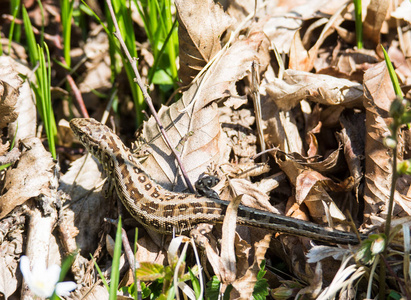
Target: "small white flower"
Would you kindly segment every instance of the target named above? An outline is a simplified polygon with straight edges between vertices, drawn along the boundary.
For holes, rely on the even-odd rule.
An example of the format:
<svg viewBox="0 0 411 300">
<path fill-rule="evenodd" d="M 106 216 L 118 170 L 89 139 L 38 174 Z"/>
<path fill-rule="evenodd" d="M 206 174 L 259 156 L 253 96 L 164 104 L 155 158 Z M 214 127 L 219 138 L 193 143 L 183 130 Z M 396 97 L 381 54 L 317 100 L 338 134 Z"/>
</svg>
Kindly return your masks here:
<svg viewBox="0 0 411 300">
<path fill-rule="evenodd" d="M 46 269 L 44 262 L 36 262 L 34 265 L 32 270 L 30 270 L 30 262 L 27 256 L 22 256 L 20 260 L 20 268 L 26 283 L 32 292 L 36 295 L 40 297 L 46 298 L 51 297 L 55 289 L 57 295 L 61 296 L 65 296 L 69 295 L 70 291 L 74 290 L 77 286 L 75 282 L 71 281 L 58 283 L 59 278 L 61 269 L 58 265 L 53 265 Z"/>
</svg>

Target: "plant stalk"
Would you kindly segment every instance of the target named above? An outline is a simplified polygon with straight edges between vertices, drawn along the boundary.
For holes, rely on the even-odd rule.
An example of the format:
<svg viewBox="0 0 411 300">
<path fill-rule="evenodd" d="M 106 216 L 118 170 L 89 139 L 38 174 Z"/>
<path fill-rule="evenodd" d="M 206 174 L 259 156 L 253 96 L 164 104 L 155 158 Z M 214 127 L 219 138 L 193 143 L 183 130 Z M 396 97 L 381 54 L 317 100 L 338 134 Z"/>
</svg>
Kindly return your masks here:
<svg viewBox="0 0 411 300">
<path fill-rule="evenodd" d="M 393 171 L 392 175 L 390 196 L 389 199 L 387 217 L 385 227 L 386 243 L 385 248 L 382 255 L 383 255 L 384 260 L 387 260 L 388 253 L 387 248 L 390 234 L 392 215 L 395 194 L 396 186 L 396 182 L 398 177 L 397 164 L 397 144 L 393 149 Z M 381 263 L 380 265 L 379 284 L 380 288 L 379 293 L 379 299 L 385 299 L 386 277 L 386 269 L 385 264 Z M 397 143 L 397 137 L 398 125 L 393 123 L 393 137 Z M 393 121 L 397 124 L 396 120 Z"/>
</svg>

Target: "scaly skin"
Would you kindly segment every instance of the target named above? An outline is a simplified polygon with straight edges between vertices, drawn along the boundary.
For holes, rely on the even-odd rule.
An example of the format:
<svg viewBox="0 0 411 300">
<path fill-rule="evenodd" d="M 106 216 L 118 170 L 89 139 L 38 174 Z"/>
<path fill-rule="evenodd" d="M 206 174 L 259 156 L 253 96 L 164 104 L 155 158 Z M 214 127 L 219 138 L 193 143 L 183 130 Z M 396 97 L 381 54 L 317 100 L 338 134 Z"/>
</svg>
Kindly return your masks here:
<svg viewBox="0 0 411 300">
<path fill-rule="evenodd" d="M 71 129 L 90 153 L 94 155 L 101 163 L 107 174 L 114 182 L 117 194 L 126 208 L 135 219 L 145 226 L 161 233 L 172 234 L 174 227 L 177 233 L 190 230 L 199 223 L 222 223 L 229 202 L 192 194 L 171 192 L 163 188 L 148 176 L 143 170 L 141 165 L 135 158 L 130 151 L 113 131 L 106 126 L 93 119 L 85 119 L 75 118 L 70 123 Z M 238 209 L 237 224 L 261 228 L 293 235 L 308 237 L 320 241 L 344 244 L 358 244 L 359 240 L 355 234 L 326 228 L 316 224 L 240 205 Z"/>
</svg>

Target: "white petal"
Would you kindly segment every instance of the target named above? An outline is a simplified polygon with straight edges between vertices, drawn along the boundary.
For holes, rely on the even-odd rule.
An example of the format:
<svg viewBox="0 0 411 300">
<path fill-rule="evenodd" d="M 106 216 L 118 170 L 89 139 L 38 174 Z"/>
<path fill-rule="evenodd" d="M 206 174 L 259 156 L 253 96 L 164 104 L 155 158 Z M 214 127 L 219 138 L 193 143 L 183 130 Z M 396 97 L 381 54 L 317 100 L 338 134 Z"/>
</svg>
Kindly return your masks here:
<svg viewBox="0 0 411 300">
<path fill-rule="evenodd" d="M 46 279 L 47 277 L 49 281 L 53 283 L 53 285 L 56 285 L 59 279 L 60 274 L 61 270 L 61 267 L 57 265 L 53 265 L 49 267 L 46 272 Z"/>
<path fill-rule="evenodd" d="M 36 295 L 40 297 L 46 298 L 51 297 L 54 291 L 55 286 L 54 284 L 50 284 L 44 277 L 43 280 L 35 280 L 30 284 L 28 284 L 29 287 L 32 292 Z"/>
<path fill-rule="evenodd" d="M 32 276 L 30 268 L 30 262 L 28 257 L 23 255 L 20 259 L 20 269 L 26 282 L 26 283 L 30 281 L 31 281 Z"/>
<path fill-rule="evenodd" d="M 34 261 L 33 262 L 32 275 L 37 278 L 42 278 L 47 277 L 47 271 L 46 264 L 44 260 L 36 260 Z"/>
<path fill-rule="evenodd" d="M 66 281 L 68 282 L 63 282 L 57 283 L 56 288 L 56 294 L 59 296 L 68 296 L 72 290 L 76 289 L 77 288 L 77 284 L 75 282 L 71 281 Z"/>
</svg>

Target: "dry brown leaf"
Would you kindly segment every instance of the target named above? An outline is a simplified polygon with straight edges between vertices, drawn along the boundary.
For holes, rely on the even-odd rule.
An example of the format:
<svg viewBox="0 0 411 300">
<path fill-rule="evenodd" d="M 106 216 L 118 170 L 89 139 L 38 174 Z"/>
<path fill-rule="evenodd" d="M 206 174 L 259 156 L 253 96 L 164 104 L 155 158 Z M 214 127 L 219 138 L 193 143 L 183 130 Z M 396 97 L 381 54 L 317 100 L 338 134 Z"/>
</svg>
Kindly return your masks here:
<svg viewBox="0 0 411 300">
<path fill-rule="evenodd" d="M 89 104 L 95 103 L 98 107 L 97 97 L 94 90 L 101 91 L 109 90 L 112 86 L 110 79 L 111 72 L 108 51 L 108 39 L 103 30 L 96 34 L 89 37 L 88 42 L 85 44 L 84 49 L 79 49 L 78 60 L 83 59 L 85 55 L 88 59 L 85 64 L 88 71 L 83 73 L 83 77 L 79 85 L 80 90 L 87 101 L 94 101 Z"/>
<path fill-rule="evenodd" d="M 60 189 L 70 196 L 71 200 L 65 208 L 63 212 L 63 216 L 65 228 L 78 228 L 78 234 L 76 237 L 76 243 L 81 250 L 83 255 L 88 258 L 88 253 L 93 253 L 98 243 L 98 236 L 102 229 L 103 218 L 109 216 L 112 205 L 104 195 L 103 190 L 105 180 L 102 176 L 100 166 L 95 159 L 88 155 L 80 158 L 72 163 L 69 171 L 60 178 Z M 72 232 L 69 236 L 76 233 Z"/>
<path fill-rule="evenodd" d="M 380 60 L 374 50 L 360 49 L 362 50 L 354 49 L 338 50 L 339 55 L 336 57 L 331 57 L 335 52 L 335 48 L 332 53 L 330 52 L 323 53 L 320 58 L 316 59 L 314 66 L 318 73 L 332 76 L 340 78 L 345 78 L 355 82 L 362 82 L 364 73 L 367 69 Z"/>
<path fill-rule="evenodd" d="M 226 154 L 225 149 L 227 143 L 222 133 L 216 104 L 212 102 L 230 95 L 237 95 L 235 83 L 246 75 L 249 71 L 253 61 L 257 61 L 261 66 L 261 70 L 265 69 L 264 64 L 268 62 L 268 41 L 262 33 L 254 33 L 247 39 L 234 43 L 220 60 L 201 79 L 190 87 L 183 95 L 182 99 L 168 108 L 163 106 L 158 113 L 172 145 L 176 148 L 192 182 L 196 181 L 212 162 L 217 165 L 228 159 L 221 154 Z M 181 191 L 186 189 L 173 156 L 162 138 L 154 119 L 150 118 L 144 125 L 142 137 L 146 140 L 153 151 L 143 163 L 146 171 L 159 183 L 167 189 Z M 195 97 L 195 102 L 190 105 Z"/>
<path fill-rule="evenodd" d="M 4 188 L 5 193 L 0 196 L 0 219 L 4 217 L 16 207 L 22 204 L 29 199 L 36 197 L 42 194 L 50 197 L 51 195 L 50 187 L 54 172 L 55 163 L 54 163 L 50 153 L 45 150 L 40 140 L 36 138 L 31 138 L 23 140 L 24 145 L 29 148 L 23 151 L 23 152 L 16 168 L 7 170 Z"/>
<path fill-rule="evenodd" d="M 381 29 L 387 15 L 390 3 L 390 0 L 371 0 L 371 1 L 367 8 L 367 12 L 365 20 L 363 22 L 363 35 L 364 41 L 367 45 L 367 48 L 376 48 L 380 43 L 380 39 Z"/>
<path fill-rule="evenodd" d="M 283 111 L 279 109 L 272 99 L 269 93 L 261 97 L 261 106 L 265 108 L 262 111 L 262 116 L 264 124 L 264 139 L 267 145 L 273 145 L 286 152 L 294 152 L 303 153 L 303 142 L 300 136 L 299 129 L 297 126 L 295 115 L 292 111 Z"/>
<path fill-rule="evenodd" d="M 249 162 L 250 157 L 255 156 L 257 150 L 256 143 L 257 139 L 251 129 L 252 123 L 253 125 L 256 120 L 249 109 L 234 110 L 226 106 L 226 102 L 224 102 L 224 106 L 219 108 L 219 118 L 222 125 L 222 129 L 228 138 L 228 144 L 229 146 L 228 151 L 232 151 L 237 163 L 241 164 Z"/>
<path fill-rule="evenodd" d="M 328 221 L 332 224 L 332 218 L 339 220 L 345 220 L 345 217 L 329 194 L 328 192 L 338 193 L 351 191 L 353 187 L 353 179 L 349 177 L 341 183 L 336 182 L 316 171 L 311 167 L 316 167 L 324 173 L 332 173 L 336 171 L 333 168 L 336 161 L 334 154 L 341 152 L 337 150 L 330 155 L 330 161 L 324 160 L 325 164 L 305 162 L 299 154 L 286 155 L 287 159 L 282 159 L 279 155 L 281 151 L 277 151 L 275 158 L 280 167 L 287 175 L 291 183 L 295 186 L 296 192 L 296 200 L 299 205 L 303 203 L 307 206 L 310 212 L 310 216 L 321 222 Z M 323 219 L 326 215 L 327 219 Z"/>
<path fill-rule="evenodd" d="M 253 183 L 248 180 L 244 179 L 230 179 L 230 186 L 236 195 L 242 195 L 241 203 L 246 206 L 265 211 L 269 211 L 273 213 L 279 213 L 279 211 L 270 204 L 268 195 L 258 187 L 256 183 Z"/>
<path fill-rule="evenodd" d="M 308 207 L 311 217 L 321 222 L 325 222 L 328 221 L 332 225 L 330 217 L 339 220 L 344 220 L 346 219 L 344 215 L 340 210 L 331 197 L 328 192 L 338 192 L 349 191 L 353 188 L 350 185 L 346 186 L 345 182 L 339 184 L 315 171 L 304 171 L 296 178 L 296 201 L 300 204 L 304 203 Z"/>
<path fill-rule="evenodd" d="M 0 115 L 2 116 L 0 120 L 0 129 L 4 128 L 10 123 L 16 120 L 18 115 L 15 111 L 18 95 L 18 89 L 14 88 L 5 81 L 0 80 L 0 96 L 1 94 L 0 103 Z"/>
<path fill-rule="evenodd" d="M 279 108 L 285 110 L 289 110 L 296 106 L 302 99 L 306 99 L 318 103 L 326 105 L 340 105 L 347 107 L 359 106 L 363 100 L 363 89 L 361 84 L 355 83 L 345 79 L 337 78 L 330 76 L 299 71 L 289 69 L 285 71 L 284 80 L 276 79 L 266 87 L 268 93 Z"/>
<path fill-rule="evenodd" d="M 253 264 L 249 267 L 244 275 L 236 280 L 232 284 L 234 288 L 230 295 L 230 299 L 251 299 L 254 288 L 257 281 L 257 275 L 260 269 L 261 262 L 264 258 L 266 252 L 269 246 L 270 241 L 273 233 L 270 233 L 265 235 L 263 239 L 258 242 L 254 244 L 255 252 L 254 260 Z"/>
<path fill-rule="evenodd" d="M 302 45 L 303 44 L 300 38 L 299 34 L 296 34 L 293 41 L 295 46 L 290 48 L 290 60 L 289 65 L 290 69 L 305 71 L 309 71 L 313 68 L 315 60 L 317 57 L 320 46 L 324 43 L 325 39 L 329 36 L 335 31 L 335 27 L 337 27 L 345 20 L 342 16 L 345 12 L 347 8 L 347 4 L 345 2 L 340 8 L 335 11 L 333 15 L 328 21 L 325 25 L 319 37 L 316 37 L 316 42 L 307 52 Z M 316 27 L 325 23 L 325 21 L 319 20 L 310 25 L 313 27 Z M 315 28 L 311 29 L 310 28 L 306 31 L 309 33 L 314 32 Z M 306 40 L 310 39 L 304 37 L 305 41 Z"/>
<path fill-rule="evenodd" d="M 222 227 L 222 229 L 221 256 L 220 254 L 222 264 L 225 271 L 225 276 L 221 278 L 223 284 L 229 284 L 233 282 L 236 278 L 236 259 L 234 247 L 236 245 L 234 244 L 236 232 L 237 211 L 242 199 L 242 196 L 237 196 L 230 202 L 227 208 Z"/>
<path fill-rule="evenodd" d="M 364 167 L 363 166 L 365 143 L 365 114 L 361 113 L 348 112 L 341 115 L 340 119 L 343 130 L 338 134 L 344 148 L 344 155 L 353 180 L 354 189 L 357 203 L 359 203 L 358 195 L 360 182 L 362 180 Z M 356 215 L 355 211 L 353 215 Z"/>
<path fill-rule="evenodd" d="M 400 81 L 401 82 L 406 86 L 410 84 L 411 84 L 411 70 L 407 59 L 404 55 L 403 50 L 398 48 L 398 45 L 394 44 L 387 51 L 391 61 L 394 65 L 396 68 L 395 67 L 395 72 Z"/>
<path fill-rule="evenodd" d="M 391 134 L 388 127 L 392 121 L 389 117 L 389 110 L 391 103 L 395 96 L 385 62 L 380 62 L 366 72 L 364 78 L 364 83 L 366 100 L 363 102 L 366 109 L 366 127 L 365 170 L 365 187 L 364 191 L 365 209 L 364 213 L 367 218 L 373 213 L 378 213 L 381 209 L 388 201 L 391 186 L 392 166 L 392 155 L 391 150 L 384 146 L 383 139 Z"/>
<path fill-rule="evenodd" d="M 0 116 L 5 116 L 5 119 L 0 121 L 0 123 L 5 122 L 10 122 L 8 125 L 8 139 L 11 140 L 15 137 L 16 141 L 35 136 L 36 130 L 36 107 L 28 80 L 23 80 L 20 75 L 30 76 L 33 72 L 25 66 L 9 57 L 5 56 L 0 56 L 0 79 L 6 82 L 16 90 L 16 99 L 12 99 L 13 105 L 13 109 L 15 116 L 9 120 L 6 113 L 0 109 Z"/>
<path fill-rule="evenodd" d="M 166 257 L 165 252 L 160 250 L 162 249 L 156 245 L 149 236 L 144 236 L 138 239 L 138 246 L 136 256 L 136 261 L 141 262 L 151 262 L 160 264 L 164 264 Z"/>
<path fill-rule="evenodd" d="M 303 21 L 312 18 L 317 19 L 316 13 L 321 12 L 321 15 L 326 14 L 333 15 L 341 6 L 341 1 L 335 0 L 330 1 L 316 0 L 311 0 L 307 1 L 284 1 L 276 4 L 276 5 L 272 10 L 271 17 L 264 26 L 264 31 L 280 53 L 290 53 L 290 46 L 296 31 L 302 26 Z"/>
<path fill-rule="evenodd" d="M 178 74 L 184 85 L 188 85 L 197 74 L 211 59 L 217 52 L 221 50 L 221 45 L 220 41 L 223 33 L 231 24 L 231 19 L 224 11 L 220 4 L 216 3 L 212 0 L 193 0 L 187 1 L 177 0 L 175 3 L 177 10 L 177 15 L 179 23 L 179 49 L 180 67 Z"/>
<path fill-rule="evenodd" d="M 398 19 L 402 19 L 408 22 L 409 23 L 411 23 L 411 3 L 408 1 L 402 1 L 400 5 L 391 13 L 391 16 Z"/>
<path fill-rule="evenodd" d="M 19 264 L 17 259 L 23 252 L 23 244 L 25 239 L 23 236 L 23 230 L 19 228 L 7 233 L 7 239 L 0 242 L 0 254 L 1 252 L 0 261 L 0 292 L 6 300 L 16 291 L 20 277 L 16 275 Z"/>
<path fill-rule="evenodd" d="M 300 33 L 299 29 L 295 34 L 292 40 L 292 42 L 290 48 L 290 57 L 289 68 L 291 69 L 305 71 L 310 71 L 312 67 L 312 63 L 309 58 L 308 53 L 305 48 L 302 42 L 300 34 Z"/>
</svg>

